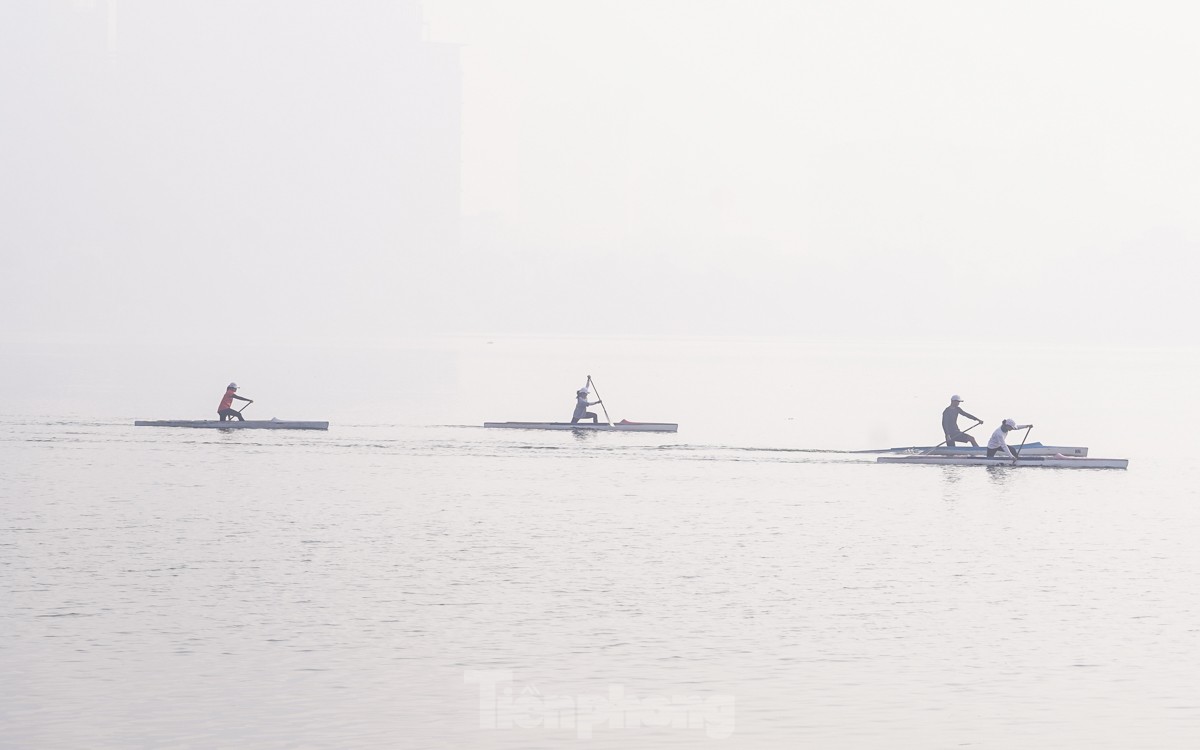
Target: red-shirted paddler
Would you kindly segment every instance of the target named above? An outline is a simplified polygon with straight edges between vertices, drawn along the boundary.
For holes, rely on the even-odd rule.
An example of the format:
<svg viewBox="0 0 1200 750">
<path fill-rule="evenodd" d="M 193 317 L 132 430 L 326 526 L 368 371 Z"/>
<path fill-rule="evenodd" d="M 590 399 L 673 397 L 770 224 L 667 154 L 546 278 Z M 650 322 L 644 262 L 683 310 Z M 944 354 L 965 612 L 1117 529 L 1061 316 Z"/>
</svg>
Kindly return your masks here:
<svg viewBox="0 0 1200 750">
<path fill-rule="evenodd" d="M 239 386 L 234 382 L 230 382 L 218 408 L 218 413 L 221 421 L 226 421 L 235 418 L 240 421 L 245 421 L 240 412 L 232 408 L 232 401 L 235 399 L 248 402 L 247 405 L 254 402 L 252 400 L 235 394 Z"/>
</svg>

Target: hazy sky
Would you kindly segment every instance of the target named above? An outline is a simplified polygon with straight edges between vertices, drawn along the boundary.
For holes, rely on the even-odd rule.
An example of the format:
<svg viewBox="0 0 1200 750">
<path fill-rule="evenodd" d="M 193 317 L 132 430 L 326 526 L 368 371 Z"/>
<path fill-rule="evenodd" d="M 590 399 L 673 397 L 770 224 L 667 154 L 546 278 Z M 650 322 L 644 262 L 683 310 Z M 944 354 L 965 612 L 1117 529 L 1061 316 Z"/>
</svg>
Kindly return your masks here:
<svg viewBox="0 0 1200 750">
<path fill-rule="evenodd" d="M 212 343 L 233 334 L 278 342 L 370 341 L 437 333 L 896 337 L 1190 343 L 1200 207 L 1200 9 L 1188 2 L 608 2 L 437 0 L 418 2 L 181 2 L 5 2 L 0 9 L 0 264 L 0 342 L 125 340 Z"/>
</svg>

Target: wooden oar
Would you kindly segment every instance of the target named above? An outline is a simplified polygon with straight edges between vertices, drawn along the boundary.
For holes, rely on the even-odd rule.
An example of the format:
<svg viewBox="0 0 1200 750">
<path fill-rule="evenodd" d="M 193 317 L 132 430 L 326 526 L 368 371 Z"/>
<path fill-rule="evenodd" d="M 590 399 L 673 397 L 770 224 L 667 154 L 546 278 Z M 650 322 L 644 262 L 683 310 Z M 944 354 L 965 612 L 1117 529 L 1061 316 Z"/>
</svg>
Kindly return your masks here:
<svg viewBox="0 0 1200 750">
<path fill-rule="evenodd" d="M 932 448 L 926 451 L 922 452 L 916 455 L 927 455 L 931 453 L 938 448 L 946 444 L 949 441 L 945 440 L 940 443 Z M 982 421 L 978 421 L 970 427 L 963 431 L 964 433 L 969 431 L 982 424 Z"/>
<path fill-rule="evenodd" d="M 595 391 L 598 401 L 601 406 L 605 414 L 607 424 L 611 427 L 612 426 L 612 422 L 607 411 L 602 398 L 599 393 L 590 375 L 587 375 L 587 384 Z"/>
</svg>

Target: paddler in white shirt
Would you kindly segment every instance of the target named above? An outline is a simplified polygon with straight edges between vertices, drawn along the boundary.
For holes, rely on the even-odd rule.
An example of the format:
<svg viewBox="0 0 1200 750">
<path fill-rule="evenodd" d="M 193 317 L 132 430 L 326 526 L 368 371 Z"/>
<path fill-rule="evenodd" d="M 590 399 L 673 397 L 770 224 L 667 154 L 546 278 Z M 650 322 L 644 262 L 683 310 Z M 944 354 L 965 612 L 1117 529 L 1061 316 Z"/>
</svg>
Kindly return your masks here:
<svg viewBox="0 0 1200 750">
<path fill-rule="evenodd" d="M 1004 420 L 991 436 L 987 445 L 987 458 L 994 458 L 998 452 L 1005 454 L 1015 461 L 1019 456 L 1007 444 L 1006 436 L 1009 431 L 1030 428 L 1034 425 L 1018 425 L 1012 418 Z"/>
</svg>

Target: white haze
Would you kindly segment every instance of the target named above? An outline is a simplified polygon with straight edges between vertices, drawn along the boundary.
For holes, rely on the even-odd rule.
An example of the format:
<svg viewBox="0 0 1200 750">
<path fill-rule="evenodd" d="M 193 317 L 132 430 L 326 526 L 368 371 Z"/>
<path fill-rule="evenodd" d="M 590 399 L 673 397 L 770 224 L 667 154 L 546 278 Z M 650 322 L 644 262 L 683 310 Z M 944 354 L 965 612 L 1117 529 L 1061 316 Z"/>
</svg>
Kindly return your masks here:
<svg viewBox="0 0 1200 750">
<path fill-rule="evenodd" d="M 289 343 L 375 342 L 452 333 L 970 339 L 1054 343 L 1189 344 L 1200 229 L 1200 49 L 1194 38 L 1200 11 L 1187 2 L 607 2 L 436 0 L 417 2 L 46 0 L 0 4 L 0 343 L 115 342 L 208 346 L 224 341 Z"/>
</svg>

